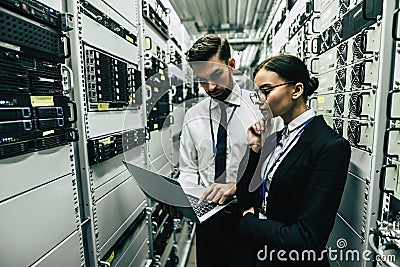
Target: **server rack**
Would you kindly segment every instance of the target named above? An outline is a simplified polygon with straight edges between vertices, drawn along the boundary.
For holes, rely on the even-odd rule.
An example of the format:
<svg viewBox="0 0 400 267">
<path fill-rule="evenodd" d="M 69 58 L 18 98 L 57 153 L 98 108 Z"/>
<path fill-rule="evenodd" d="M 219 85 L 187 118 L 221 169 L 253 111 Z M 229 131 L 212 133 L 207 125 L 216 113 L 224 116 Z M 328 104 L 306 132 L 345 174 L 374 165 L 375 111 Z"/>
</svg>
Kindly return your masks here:
<svg viewBox="0 0 400 267">
<path fill-rule="evenodd" d="M 183 86 L 187 83 L 184 72 L 187 68 L 182 62 L 183 54 L 180 40 L 184 39 L 182 26 L 176 19 L 174 24 L 170 17 L 177 16 L 172 9 L 167 15 L 167 8 L 173 9 L 167 1 L 143 1 L 144 10 L 143 21 L 143 29 L 144 35 L 143 44 L 144 64 L 146 85 L 145 89 L 147 124 L 147 129 L 150 137 L 147 146 L 149 168 L 167 176 L 174 177 L 177 173 L 179 146 L 179 132 L 183 122 L 184 100 L 186 93 Z M 185 264 L 194 231 L 191 222 L 186 219 L 180 220 L 172 219 L 162 207 L 148 201 L 147 216 L 149 243 L 150 266 L 167 266 L 181 264 Z"/>
<path fill-rule="evenodd" d="M 72 86 L 71 70 L 65 65 L 65 61 L 70 55 L 69 37 L 71 14 L 62 13 L 62 8 L 37 1 L 15 1 L 7 0 L 0 3 L 0 24 L 2 28 L 0 36 L 0 74 L 2 81 L 0 88 L 0 164 L 2 171 L 2 189 L 0 194 L 1 232 L 3 239 L 1 253 L 3 264 L 7 266 L 52 266 L 55 262 L 62 266 L 84 266 L 85 262 L 78 195 L 76 168 L 74 160 L 76 155 L 72 144 L 80 138 L 74 124 L 77 120 L 76 104 L 71 99 L 70 91 Z"/>
<path fill-rule="evenodd" d="M 67 11 L 77 14 L 74 22 L 77 27 L 72 33 L 71 44 L 73 54 L 69 63 L 75 74 L 75 82 L 74 95 L 80 117 L 79 127 L 82 137 L 76 148 L 79 154 L 79 167 L 82 210 L 82 222 L 88 266 L 142 266 L 147 260 L 147 237 L 144 217 L 146 202 L 143 194 L 123 164 L 124 159 L 140 164 L 145 163 L 145 124 L 141 109 L 141 97 L 137 97 L 142 81 L 142 63 L 139 57 L 140 41 L 139 19 L 137 1 L 95 1 L 66 1 Z M 129 152 L 129 159 L 123 152 Z"/>
<path fill-rule="evenodd" d="M 383 97 L 387 99 L 386 109 L 382 111 L 382 115 L 386 120 L 386 127 L 383 139 L 383 165 L 380 170 L 380 179 L 379 188 L 382 194 L 381 202 L 382 202 L 380 213 L 377 223 L 369 236 L 369 243 L 376 253 L 384 258 L 386 254 L 393 257 L 391 258 L 385 257 L 383 263 L 388 264 L 391 266 L 398 265 L 399 248 L 397 239 L 398 235 L 397 230 L 399 218 L 398 214 L 399 208 L 399 198 L 397 186 L 398 182 L 398 150 L 399 138 L 398 109 L 394 104 L 397 99 L 398 102 L 398 90 L 399 78 L 398 74 L 399 60 L 399 47 L 398 43 L 399 39 L 399 23 L 398 19 L 399 7 L 399 3 L 384 3 L 383 8 L 383 12 L 387 14 L 387 18 L 385 31 L 388 45 L 388 49 L 392 52 L 391 57 L 387 57 L 391 65 L 392 73 L 391 79 L 385 83 L 388 89 Z"/>
<path fill-rule="evenodd" d="M 315 109 L 317 113 L 323 115 L 328 124 L 352 144 L 352 155 L 345 189 L 334 227 L 328 243 L 328 247 L 350 251 L 354 249 L 362 252 L 372 248 L 368 242 L 370 235 L 370 229 L 377 228 L 372 235 L 381 253 L 397 255 L 397 243 L 383 234 L 378 238 L 380 231 L 394 235 L 397 221 L 398 203 L 397 181 L 398 173 L 397 157 L 398 139 L 398 113 L 393 104 L 398 100 L 397 87 L 398 47 L 394 43 L 398 35 L 398 7 L 395 1 L 358 1 L 354 0 L 308 1 L 279 1 L 272 9 L 269 27 L 264 42 L 264 50 L 268 57 L 282 52 L 296 55 L 303 59 L 311 71 L 312 75 L 318 76 L 320 83 L 318 91 L 311 99 L 309 104 Z M 359 261 L 348 261 L 338 258 L 331 263 L 338 266 L 374 266 L 374 262 L 363 259 Z M 385 246 L 391 247 L 384 252 Z"/>
</svg>

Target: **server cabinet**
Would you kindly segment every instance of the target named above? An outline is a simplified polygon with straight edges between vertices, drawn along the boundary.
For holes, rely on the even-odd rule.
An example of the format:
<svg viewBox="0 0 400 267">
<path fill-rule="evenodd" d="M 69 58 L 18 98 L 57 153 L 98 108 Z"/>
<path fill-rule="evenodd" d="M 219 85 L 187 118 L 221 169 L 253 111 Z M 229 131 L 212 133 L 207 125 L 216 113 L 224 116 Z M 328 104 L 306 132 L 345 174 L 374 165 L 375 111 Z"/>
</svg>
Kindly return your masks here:
<svg viewBox="0 0 400 267">
<path fill-rule="evenodd" d="M 336 220 L 335 226 L 328 243 L 328 247 L 337 248 L 336 243 L 340 238 L 345 238 L 348 244 L 340 249 L 356 249 L 360 252 L 373 248 L 367 243 L 370 236 L 369 229 L 382 225 L 379 219 L 396 213 L 395 200 L 398 196 L 397 189 L 398 131 L 398 112 L 394 104 L 398 99 L 398 44 L 393 42 L 399 39 L 397 3 L 386 1 L 360 1 L 354 0 L 346 1 L 332 0 L 325 1 L 281 1 L 276 4 L 275 12 L 269 16 L 271 22 L 264 41 L 272 47 L 272 56 L 281 52 L 289 53 L 301 57 L 310 69 L 311 75 L 318 77 L 320 85 L 315 95 L 311 98 L 310 105 L 314 107 L 317 114 L 321 114 L 332 128 L 349 141 L 352 146 L 352 155 L 345 189 Z M 358 261 L 346 261 L 342 259 L 332 259 L 332 265 L 341 266 L 373 266 L 373 262 L 362 259 Z M 384 225 L 394 225 L 396 218 L 392 216 L 389 221 L 382 220 Z M 380 246 L 395 241 L 380 237 Z M 284 36 L 280 33 L 282 25 L 286 26 L 288 33 Z"/>
<path fill-rule="evenodd" d="M 62 260 L 67 256 L 74 266 L 84 266 L 85 262 L 80 217 L 75 159 L 76 155 L 73 149 L 73 143 L 79 140 L 79 134 L 75 124 L 78 119 L 76 106 L 71 96 L 73 73 L 65 64 L 71 54 L 69 33 L 73 26 L 70 22 L 72 18 L 71 14 L 64 13 L 61 4 L 48 1 L 11 1 L 7 0 L 0 3 L 0 25 L 2 29 L 0 35 L 0 76 L 2 81 L 0 87 L 0 170 L 2 174 L 1 190 L 0 194 L 1 234 L 3 240 L 0 251 L 3 266 L 45 266 L 48 262 Z"/>
<path fill-rule="evenodd" d="M 79 154 L 81 201 L 84 205 L 83 216 L 88 219 L 82 221 L 86 246 L 88 266 L 100 266 L 114 264 L 112 255 L 116 255 L 116 260 L 126 253 L 126 247 L 124 236 L 129 235 L 137 227 L 136 222 L 145 206 L 145 198 L 123 164 L 124 159 L 141 165 L 145 160 L 145 135 L 144 131 L 145 123 L 142 111 L 142 99 L 139 94 L 142 80 L 142 63 L 140 57 L 140 31 L 138 1 L 103 1 L 99 0 L 83 1 L 68 1 L 66 3 L 68 11 L 75 14 L 74 24 L 79 25 L 72 33 L 71 41 L 72 55 L 69 63 L 73 71 L 76 72 L 74 94 L 80 119 L 78 125 L 82 138 L 76 147 Z M 133 157 L 127 159 L 125 152 L 132 152 Z M 134 260 L 134 255 L 126 255 L 126 260 Z M 138 240 L 138 246 L 143 244 L 144 240 Z M 142 261 L 147 260 L 147 255 L 143 255 Z"/>
</svg>

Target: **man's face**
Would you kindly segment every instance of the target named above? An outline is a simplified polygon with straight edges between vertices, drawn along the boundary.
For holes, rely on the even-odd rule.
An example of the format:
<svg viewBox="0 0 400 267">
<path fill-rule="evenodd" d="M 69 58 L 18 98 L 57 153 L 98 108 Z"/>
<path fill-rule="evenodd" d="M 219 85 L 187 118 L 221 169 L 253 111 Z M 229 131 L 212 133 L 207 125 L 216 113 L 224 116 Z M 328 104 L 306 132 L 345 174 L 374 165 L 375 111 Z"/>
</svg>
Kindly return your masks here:
<svg viewBox="0 0 400 267">
<path fill-rule="evenodd" d="M 201 85 L 209 96 L 213 98 L 221 101 L 226 99 L 229 95 L 234 86 L 231 68 L 223 61 L 219 59 L 218 54 L 217 54 L 205 62 L 197 62 L 191 63 L 194 72 Z"/>
</svg>

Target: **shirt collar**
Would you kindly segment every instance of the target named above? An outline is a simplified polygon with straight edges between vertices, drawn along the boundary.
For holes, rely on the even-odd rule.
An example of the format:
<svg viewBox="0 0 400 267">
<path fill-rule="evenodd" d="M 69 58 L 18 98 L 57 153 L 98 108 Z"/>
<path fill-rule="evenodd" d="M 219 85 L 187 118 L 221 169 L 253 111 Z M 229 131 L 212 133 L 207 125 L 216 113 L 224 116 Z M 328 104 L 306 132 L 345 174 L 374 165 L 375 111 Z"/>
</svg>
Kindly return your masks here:
<svg viewBox="0 0 400 267">
<path fill-rule="evenodd" d="M 231 93 L 223 102 L 229 103 L 233 105 L 240 106 L 241 100 L 241 90 L 238 84 L 235 83 L 235 85 Z M 211 107 L 212 109 L 218 106 L 218 104 L 222 101 L 220 101 L 213 99 L 210 97 L 212 99 L 211 103 L 212 101 Z"/>
<path fill-rule="evenodd" d="M 293 120 L 287 125 L 289 132 L 290 133 L 297 129 L 303 125 L 310 119 L 315 116 L 315 113 L 311 108 Z"/>
</svg>

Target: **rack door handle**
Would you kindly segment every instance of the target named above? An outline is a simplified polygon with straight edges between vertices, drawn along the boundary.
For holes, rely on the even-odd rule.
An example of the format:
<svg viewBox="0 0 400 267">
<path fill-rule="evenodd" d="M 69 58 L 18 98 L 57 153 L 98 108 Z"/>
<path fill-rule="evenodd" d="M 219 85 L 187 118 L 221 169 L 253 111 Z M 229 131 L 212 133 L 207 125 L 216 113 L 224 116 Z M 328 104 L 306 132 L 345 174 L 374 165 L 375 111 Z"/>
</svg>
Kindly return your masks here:
<svg viewBox="0 0 400 267">
<path fill-rule="evenodd" d="M 398 89 L 396 89 L 389 91 L 388 96 L 388 103 L 386 112 L 388 120 L 400 120 L 400 117 L 396 117 L 392 116 L 392 112 L 391 112 L 393 105 L 392 106 L 393 100 L 393 95 L 396 93 L 400 93 L 400 88 Z"/>
<path fill-rule="evenodd" d="M 389 158 L 393 158 L 398 159 L 399 157 L 398 155 L 394 154 L 389 154 L 388 149 L 389 151 L 389 136 L 391 132 L 396 131 L 400 132 L 400 128 L 390 128 L 385 131 L 384 140 L 384 150 L 383 152 L 385 156 Z"/>
<path fill-rule="evenodd" d="M 77 122 L 78 116 L 77 107 L 76 103 L 70 100 L 68 101 L 66 101 L 66 102 L 70 108 L 71 109 L 72 109 L 73 118 L 68 118 L 68 122 L 73 123 Z"/>
<path fill-rule="evenodd" d="M 318 75 L 318 73 L 314 71 L 313 66 L 314 64 L 313 63 L 319 59 L 317 58 L 312 58 L 310 62 L 310 72 L 315 75 Z"/>
<path fill-rule="evenodd" d="M 398 41 L 400 41 L 400 37 L 398 36 L 397 35 L 398 28 L 397 25 L 399 21 L 399 15 L 400 9 L 398 9 L 394 12 L 393 17 L 392 32 L 392 36 L 393 40 Z"/>
<path fill-rule="evenodd" d="M 391 164 L 387 165 L 383 165 L 381 169 L 379 184 L 379 188 L 381 191 L 382 192 L 392 194 L 394 193 L 394 190 L 389 190 L 385 189 L 386 171 L 387 168 L 393 168 L 397 169 L 397 165 L 395 164 Z"/>
<path fill-rule="evenodd" d="M 320 37 L 315 37 L 317 38 L 312 39 L 311 44 L 311 52 L 314 54 L 318 54 L 319 52 L 319 42 L 321 41 Z M 314 48 L 315 46 L 315 50 Z"/>
<path fill-rule="evenodd" d="M 63 39 L 64 41 L 65 39 L 66 45 L 66 50 L 67 48 L 66 54 L 65 54 L 60 57 L 63 59 L 69 58 L 71 55 L 71 44 L 69 36 L 63 35 L 61 37 L 61 41 L 63 45 L 63 49 L 65 53 L 65 48 Z"/>
</svg>

